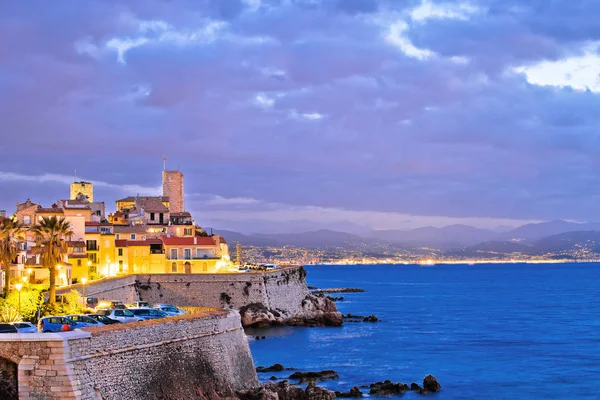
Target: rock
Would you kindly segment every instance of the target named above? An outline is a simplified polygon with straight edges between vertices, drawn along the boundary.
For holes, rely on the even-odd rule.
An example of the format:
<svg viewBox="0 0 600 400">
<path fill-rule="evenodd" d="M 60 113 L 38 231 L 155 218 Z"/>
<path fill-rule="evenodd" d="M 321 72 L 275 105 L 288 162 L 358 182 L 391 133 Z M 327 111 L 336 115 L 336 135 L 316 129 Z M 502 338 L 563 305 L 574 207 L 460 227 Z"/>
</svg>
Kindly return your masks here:
<svg viewBox="0 0 600 400">
<path fill-rule="evenodd" d="M 313 290 L 313 293 L 317 294 L 322 293 L 346 293 L 361 292 L 365 292 L 365 290 L 364 289 L 356 288 L 327 288 L 323 289 L 319 289 Z"/>
<path fill-rule="evenodd" d="M 342 314 L 338 312 L 334 302 L 323 295 L 314 296 L 316 295 L 309 294 L 303 300 L 301 306 L 301 311 L 294 315 L 274 310 L 270 310 L 260 303 L 254 303 L 241 307 L 239 311 L 241 316 L 242 326 L 249 327 L 263 328 L 271 326 L 289 325 L 292 326 L 341 326 L 343 322 Z"/>
<path fill-rule="evenodd" d="M 335 394 L 332 392 L 320 387 L 316 386 L 314 382 L 308 384 L 306 390 L 297 387 L 292 384 L 291 386 L 287 380 L 277 383 L 269 382 L 261 387 L 249 390 L 240 391 L 237 394 L 240 400 L 331 400 L 335 399 Z"/>
<path fill-rule="evenodd" d="M 327 390 L 316 385 L 314 381 L 308 383 L 305 393 L 306 399 L 315 400 L 332 400 L 336 398 L 334 392 Z"/>
<path fill-rule="evenodd" d="M 343 322 L 343 318 L 342 313 L 338 312 L 334 302 L 323 295 L 316 296 L 309 293 L 302 302 L 302 311 L 286 322 L 287 325 L 294 326 L 307 326 L 311 327 L 318 326 L 341 326 Z"/>
<path fill-rule="evenodd" d="M 330 370 L 326 370 L 319 372 L 296 372 L 289 376 L 289 379 L 295 380 L 299 380 L 299 384 L 301 384 L 313 381 L 322 380 L 335 379 L 339 379 L 339 376 L 336 371 Z"/>
<path fill-rule="evenodd" d="M 278 380 L 278 378 L 274 376 L 272 376 L 268 379 L 272 381 Z"/>
<path fill-rule="evenodd" d="M 388 380 L 382 382 L 377 382 L 370 385 L 370 389 L 369 394 L 379 396 L 390 396 L 398 394 L 403 394 L 408 388 L 408 386 L 400 382 L 398 383 L 394 383 Z"/>
<path fill-rule="evenodd" d="M 410 386 L 410 390 L 416 391 L 420 391 L 422 389 L 417 383 L 413 382 Z"/>
<path fill-rule="evenodd" d="M 364 322 L 377 322 L 379 321 L 377 316 L 373 315 L 371 315 L 369 316 L 364 318 L 363 321 Z"/>
<path fill-rule="evenodd" d="M 261 303 L 251 303 L 251 304 L 241 307 L 239 311 L 241 316 L 242 324 L 245 327 L 250 327 L 263 328 L 276 325 L 283 325 L 284 318 L 278 313 L 280 316 L 278 317 Z"/>
<path fill-rule="evenodd" d="M 362 398 L 363 394 L 357 386 L 355 386 L 351 388 L 349 392 L 345 392 L 335 391 L 336 398 Z"/>
<path fill-rule="evenodd" d="M 439 392 L 441 388 L 441 386 L 433 375 L 429 375 L 424 378 L 423 383 L 423 388 L 425 391 L 432 392 Z"/>
<path fill-rule="evenodd" d="M 284 371 L 285 369 L 285 367 L 281 364 L 277 363 L 275 364 L 274 364 L 269 367 L 264 367 L 260 366 L 256 368 L 256 372 L 261 372 L 259 373 L 268 372 L 277 372 Z"/>
</svg>

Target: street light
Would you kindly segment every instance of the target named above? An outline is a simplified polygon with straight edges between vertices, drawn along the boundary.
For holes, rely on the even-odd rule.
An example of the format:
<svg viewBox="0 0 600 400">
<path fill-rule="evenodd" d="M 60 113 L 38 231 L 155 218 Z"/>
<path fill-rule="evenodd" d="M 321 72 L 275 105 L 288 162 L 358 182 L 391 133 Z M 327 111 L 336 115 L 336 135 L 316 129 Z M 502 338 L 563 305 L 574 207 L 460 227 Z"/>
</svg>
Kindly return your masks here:
<svg viewBox="0 0 600 400">
<path fill-rule="evenodd" d="M 21 283 L 17 283 L 16 285 L 15 283 L 15 287 L 18 291 L 18 308 L 19 316 L 21 313 L 21 297 L 20 292 L 21 294 L 22 285 Z"/>
<path fill-rule="evenodd" d="M 83 286 L 82 287 L 83 306 L 86 307 L 85 289 L 85 285 L 87 281 L 87 280 L 84 276 L 81 280 Z"/>
</svg>

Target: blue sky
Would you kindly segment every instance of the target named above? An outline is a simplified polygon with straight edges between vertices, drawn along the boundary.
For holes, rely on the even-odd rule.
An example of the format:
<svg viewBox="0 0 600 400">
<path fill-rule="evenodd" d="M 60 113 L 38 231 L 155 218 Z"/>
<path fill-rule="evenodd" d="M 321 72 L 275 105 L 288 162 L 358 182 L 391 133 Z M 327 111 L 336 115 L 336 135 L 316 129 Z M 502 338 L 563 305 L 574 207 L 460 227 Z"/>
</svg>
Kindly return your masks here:
<svg viewBox="0 0 600 400">
<path fill-rule="evenodd" d="M 455 1 L 326 0 L 78 1 L 34 1 L 2 3 L 0 17 L 0 126 L 3 150 L 0 160 L 0 207 L 10 210 L 28 197 L 45 205 L 68 195 L 68 185 L 77 169 L 77 178 L 96 182 L 96 197 L 113 207 L 115 199 L 128 195 L 159 193 L 163 154 L 167 155 L 169 168 L 179 168 L 186 175 L 186 205 L 200 225 L 260 232 L 272 226 L 356 227 L 386 229 L 462 223 L 488 228 L 549 219 L 596 220 L 600 194 L 599 132 L 600 54 L 600 1 L 503 0 Z"/>
</svg>

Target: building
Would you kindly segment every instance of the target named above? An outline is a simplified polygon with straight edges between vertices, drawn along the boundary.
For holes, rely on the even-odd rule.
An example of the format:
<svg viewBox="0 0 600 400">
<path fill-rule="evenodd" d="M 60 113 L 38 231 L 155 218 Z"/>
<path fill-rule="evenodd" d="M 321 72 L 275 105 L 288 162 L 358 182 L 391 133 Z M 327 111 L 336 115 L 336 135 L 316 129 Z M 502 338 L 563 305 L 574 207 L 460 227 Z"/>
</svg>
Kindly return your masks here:
<svg viewBox="0 0 600 400">
<path fill-rule="evenodd" d="M 162 175 L 162 183 L 163 197 L 168 197 L 171 203 L 170 211 L 174 213 L 180 213 L 185 211 L 184 200 L 184 175 L 179 171 L 169 171 L 163 170 Z"/>
<path fill-rule="evenodd" d="M 85 198 L 88 202 L 93 203 L 93 184 L 89 182 L 79 181 L 81 182 L 73 182 L 70 186 L 70 200 L 76 200 L 81 198 Z"/>
</svg>

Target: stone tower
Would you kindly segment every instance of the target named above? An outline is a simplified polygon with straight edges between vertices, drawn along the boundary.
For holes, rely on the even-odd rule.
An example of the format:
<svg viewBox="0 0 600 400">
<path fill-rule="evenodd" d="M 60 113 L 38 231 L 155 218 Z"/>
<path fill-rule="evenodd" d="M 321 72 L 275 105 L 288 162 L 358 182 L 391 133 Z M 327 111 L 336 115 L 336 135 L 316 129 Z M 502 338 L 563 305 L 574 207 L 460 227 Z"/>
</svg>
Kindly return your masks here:
<svg viewBox="0 0 600 400">
<path fill-rule="evenodd" d="M 80 194 L 88 198 L 87 199 L 91 204 L 93 201 L 93 184 L 89 182 L 79 181 L 81 182 L 73 182 L 70 187 L 70 200 L 76 200 Z"/>
<path fill-rule="evenodd" d="M 238 265 L 242 265 L 242 245 L 241 243 L 237 243 L 236 246 L 236 261 Z"/>
<path fill-rule="evenodd" d="M 179 171 L 171 171 L 163 170 L 162 175 L 162 180 L 163 196 L 169 197 L 170 207 L 170 213 L 185 212 L 184 201 L 184 179 L 183 174 Z"/>
</svg>

